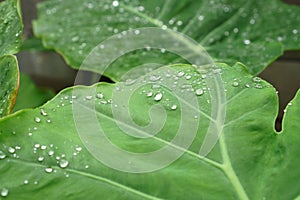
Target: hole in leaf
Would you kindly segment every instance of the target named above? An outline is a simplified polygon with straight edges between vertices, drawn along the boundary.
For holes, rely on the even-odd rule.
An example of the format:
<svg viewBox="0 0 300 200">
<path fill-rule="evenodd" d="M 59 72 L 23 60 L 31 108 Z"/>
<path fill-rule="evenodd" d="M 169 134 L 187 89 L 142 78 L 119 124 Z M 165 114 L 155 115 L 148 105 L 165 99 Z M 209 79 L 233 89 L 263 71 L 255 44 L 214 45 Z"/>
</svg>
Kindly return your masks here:
<svg viewBox="0 0 300 200">
<path fill-rule="evenodd" d="M 276 61 L 272 64 L 262 72 L 259 76 L 269 82 L 277 89 L 279 97 L 279 111 L 276 122 L 275 127 L 276 131 L 281 131 L 282 127 L 282 122 L 284 110 L 287 105 L 294 97 L 297 91 L 300 87 L 300 51 L 288 51 Z"/>
</svg>

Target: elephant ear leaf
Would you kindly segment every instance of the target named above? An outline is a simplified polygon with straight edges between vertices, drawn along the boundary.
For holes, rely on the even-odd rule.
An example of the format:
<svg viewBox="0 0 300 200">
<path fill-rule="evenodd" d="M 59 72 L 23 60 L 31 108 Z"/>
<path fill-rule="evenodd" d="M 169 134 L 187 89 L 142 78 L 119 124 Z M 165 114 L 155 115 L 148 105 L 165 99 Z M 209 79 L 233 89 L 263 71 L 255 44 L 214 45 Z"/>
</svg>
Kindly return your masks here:
<svg viewBox="0 0 300 200">
<path fill-rule="evenodd" d="M 8 114 L 12 111 L 16 98 L 19 85 L 19 74 L 18 63 L 16 59 L 12 54 L 17 53 L 20 47 L 22 39 L 22 32 L 23 26 L 21 17 L 20 12 L 20 4 L 19 0 L 7 0 L 0 3 L 0 87 L 0 118 Z"/>
<path fill-rule="evenodd" d="M 278 101 L 275 89 L 268 83 L 249 74 L 244 65 L 238 64 L 231 67 L 224 64 L 218 64 L 219 70 L 212 74 L 201 71 L 190 65 L 174 65 L 157 69 L 131 83 L 121 82 L 117 84 L 99 83 L 92 86 L 78 86 L 66 89 L 40 108 L 23 110 L 0 120 L 0 190 L 10 199 L 43 198 L 46 194 L 48 199 L 94 199 L 100 196 L 104 199 L 251 199 L 299 199 L 300 189 L 299 158 L 300 149 L 296 142 L 300 142 L 299 128 L 299 92 L 287 110 L 284 123 L 284 131 L 280 134 L 274 131 L 274 123 L 278 109 Z M 196 134 L 192 142 L 177 160 L 156 171 L 148 173 L 129 173 L 118 170 L 105 162 L 113 160 L 118 168 L 135 169 L 138 163 L 116 153 L 111 146 L 118 147 L 124 151 L 139 154 L 156 152 L 169 144 L 175 152 L 183 147 L 172 142 L 183 125 L 187 128 L 180 141 L 188 141 L 192 128 L 196 128 Z M 211 117 L 213 100 L 211 97 L 216 88 L 209 88 L 208 81 L 214 73 L 222 77 L 226 101 L 221 101 L 226 108 L 224 124 Z M 221 136 L 209 154 L 205 157 L 199 155 L 199 150 L 204 141 L 211 123 L 221 131 Z M 156 160 L 147 159 L 139 167 L 153 167 L 155 162 L 164 161 L 173 156 L 174 151 L 170 151 L 163 157 L 157 157 Z M 164 125 L 157 132 L 145 131 L 153 122 Z M 133 137 L 135 133 L 152 134 L 149 138 Z M 183 101 L 184 98 L 196 99 L 194 104 L 189 101 Z M 171 88 L 178 88 L 179 94 L 174 94 Z M 129 90 L 133 92 L 127 102 Z M 102 130 L 106 135 L 96 135 Z M 96 123 L 101 128 L 92 128 Z M 129 113 L 118 111 L 128 109 Z M 107 156 L 99 159 L 101 153 Z M 168 88 L 165 83 L 171 83 Z M 190 109 L 183 109 L 186 105 Z M 195 121 L 199 125 L 194 127 Z"/>
<path fill-rule="evenodd" d="M 70 66 L 78 69 L 83 61 L 95 46 L 118 32 L 122 37 L 122 32 L 131 29 L 146 27 L 152 27 L 167 28 L 185 34 L 203 46 L 214 60 L 232 65 L 237 62 L 241 62 L 248 66 L 248 70 L 254 75 L 259 73 L 272 62 L 282 54 L 284 50 L 291 50 L 300 49 L 300 7 L 286 4 L 279 0 L 266 0 L 262 1 L 250 0 L 222 0 L 206 1 L 178 0 L 162 1 L 156 0 L 134 1 L 119 1 L 97 0 L 86 3 L 80 0 L 48 0 L 38 5 L 38 18 L 34 23 L 34 29 L 36 36 L 41 37 L 45 47 L 55 50 L 62 55 Z M 105 75 L 117 81 L 135 66 L 139 66 L 150 60 L 153 63 L 166 64 L 184 62 L 176 56 L 167 52 L 140 50 L 119 59 L 105 71 Z M 86 70 L 95 71 L 92 66 Z"/>
</svg>

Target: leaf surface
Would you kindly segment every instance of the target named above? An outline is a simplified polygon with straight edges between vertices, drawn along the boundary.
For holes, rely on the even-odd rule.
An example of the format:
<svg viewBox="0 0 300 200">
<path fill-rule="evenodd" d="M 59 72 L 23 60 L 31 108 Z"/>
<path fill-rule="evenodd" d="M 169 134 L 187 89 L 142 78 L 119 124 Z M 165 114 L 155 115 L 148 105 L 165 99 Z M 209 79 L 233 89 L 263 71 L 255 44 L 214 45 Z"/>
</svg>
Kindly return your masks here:
<svg viewBox="0 0 300 200">
<path fill-rule="evenodd" d="M 97 198 L 122 199 L 261 199 L 265 198 L 278 199 L 294 199 L 299 196 L 300 184 L 298 164 L 299 146 L 295 141 L 299 141 L 299 92 L 287 110 L 283 132 L 279 134 L 273 129 L 278 107 L 278 99 L 274 88 L 263 80 L 253 77 L 246 72 L 245 66 L 237 64 L 232 67 L 219 63 L 220 70 L 215 73 L 221 74 L 226 92 L 226 116 L 224 124 L 214 124 L 223 132 L 219 140 L 207 157 L 199 157 L 199 151 L 211 122 L 215 123 L 210 114 L 213 101 L 210 96 L 216 88 L 207 89 L 207 80 L 211 75 L 188 65 L 177 65 L 167 68 L 161 68 L 150 73 L 132 83 L 122 83 L 114 84 L 100 83 L 89 87 L 81 86 L 65 89 L 52 100 L 40 108 L 21 111 L 0 120 L 0 190 L 8 191 L 7 199 L 32 198 L 40 198 L 47 194 L 47 198 L 74 199 L 93 199 Z M 196 136 L 189 147 L 179 159 L 158 171 L 136 174 L 121 172 L 105 165 L 89 153 L 93 150 L 87 145 L 79 132 L 82 125 L 89 129 L 84 129 L 91 142 L 99 141 L 102 145 L 105 138 L 89 134 L 98 131 L 90 128 L 92 124 L 91 116 L 95 118 L 111 143 L 127 151 L 139 153 L 152 152 L 170 144 L 183 122 L 191 131 L 196 120 L 198 124 Z M 127 135 L 138 130 L 142 133 L 151 134 L 143 131 L 147 125 L 161 122 L 163 113 L 156 111 L 156 107 L 165 110 L 166 117 L 162 128 L 151 138 L 138 138 Z M 118 163 L 127 163 L 119 167 L 134 167 L 134 164 L 108 149 L 102 148 L 103 152 Z M 122 109 L 122 102 L 127 103 L 131 118 L 121 115 L 113 115 Z M 190 94 L 196 96 L 198 104 L 181 101 Z M 173 95 L 175 81 L 183 95 Z M 126 97 L 130 88 L 134 88 L 128 103 Z M 172 90 L 161 83 L 170 80 Z M 120 124 L 129 128 L 127 132 L 120 128 Z M 157 160 L 147 160 L 144 167 Z M 180 109 L 190 105 L 187 113 Z M 171 145 L 176 152 L 181 146 Z M 156 98 L 158 93 L 162 93 L 162 99 Z M 76 104 L 82 107 L 79 111 L 74 107 Z M 144 80 L 148 80 L 147 84 L 140 85 Z M 132 126 L 132 120 L 139 128 Z M 198 93 L 201 88 L 205 93 Z M 118 94 L 122 94 L 117 98 L 113 97 Z M 189 130 L 184 137 L 189 136 Z"/>
</svg>

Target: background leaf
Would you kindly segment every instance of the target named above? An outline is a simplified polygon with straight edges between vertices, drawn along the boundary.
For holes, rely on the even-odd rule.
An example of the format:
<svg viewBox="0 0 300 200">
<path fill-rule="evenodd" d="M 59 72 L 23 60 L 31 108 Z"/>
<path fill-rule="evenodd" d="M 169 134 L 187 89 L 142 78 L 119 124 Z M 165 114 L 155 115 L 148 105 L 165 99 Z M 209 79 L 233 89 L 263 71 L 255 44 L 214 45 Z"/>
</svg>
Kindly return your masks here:
<svg viewBox="0 0 300 200">
<path fill-rule="evenodd" d="M 99 0 L 85 3 L 79 0 L 69 0 L 63 1 L 49 0 L 38 5 L 38 18 L 34 23 L 34 30 L 36 35 L 42 38 L 44 45 L 48 48 L 54 49 L 64 57 L 68 64 L 75 68 L 79 68 L 82 62 L 91 50 L 101 42 L 116 33 L 120 33 L 130 28 L 153 27 L 159 27 L 166 26 L 171 29 L 181 32 L 192 38 L 201 44 L 215 60 L 232 64 L 238 61 L 246 64 L 252 74 L 257 74 L 282 54 L 283 50 L 290 50 L 299 49 L 300 13 L 300 7 L 285 4 L 279 0 L 268 0 L 258 2 L 254 0 L 248 1 L 244 0 L 206 1 L 180 0 L 161 1 L 157 0 L 131 1 L 113 1 Z M 124 74 L 134 67 L 145 63 L 140 61 L 152 59 L 152 62 L 157 62 L 163 65 L 179 62 L 174 55 L 158 52 L 138 52 L 126 56 L 104 73 L 114 80 L 120 80 Z"/>
<path fill-rule="evenodd" d="M 0 3 L 0 87 L 0 117 L 4 116 L 10 113 L 12 110 L 15 102 L 19 84 L 19 73 L 18 64 L 16 58 L 9 54 L 13 54 L 17 52 L 21 44 L 22 36 L 22 27 L 23 29 L 22 20 L 20 14 L 20 5 L 18 0 L 8 0 Z"/>
<path fill-rule="evenodd" d="M 6 56 L 0 57 L 0 86 L 0 117 L 4 116 L 8 114 L 12 111 L 14 104 L 16 100 L 17 92 L 19 84 L 19 74 L 18 68 L 17 61 L 15 56 L 8 55 Z"/>
<path fill-rule="evenodd" d="M 21 44 L 22 40 L 22 32 L 23 26 L 20 11 L 20 4 L 19 0 L 7 0 L 0 3 L 0 48 L 0 56 L 8 54 L 13 54 L 17 53 Z"/>
<path fill-rule="evenodd" d="M 54 92 L 48 89 L 44 89 L 38 88 L 32 80 L 26 74 L 22 73 L 20 75 L 20 85 L 17 97 L 16 103 L 13 110 L 14 112 L 22 109 L 29 108 L 34 108 L 40 106 L 55 96 Z"/>
<path fill-rule="evenodd" d="M 220 64 L 221 71 L 215 72 L 221 74 L 226 92 L 226 120 L 224 126 L 218 125 L 223 131 L 222 136 L 213 150 L 206 158 L 200 157 L 198 153 L 210 121 L 211 99 L 205 84 L 210 74 L 200 73 L 193 67 L 185 65 L 177 65 L 172 68 L 176 70 L 175 76 L 165 73 L 162 68 L 148 74 L 130 85 L 120 83 L 123 88 L 118 88 L 112 84 L 102 83 L 88 87 L 81 86 L 67 89 L 63 91 L 52 100 L 39 109 L 24 110 L 0 120 L 0 181 L 0 190 L 7 191 L 7 199 L 32 198 L 40 198 L 46 194 L 49 199 L 59 198 L 66 199 L 94 199 L 98 197 L 113 199 L 155 199 L 160 198 L 177 199 L 262 199 L 269 196 L 273 199 L 293 199 L 299 195 L 300 190 L 298 163 L 299 147 L 291 141 L 299 141 L 299 124 L 294 122 L 299 120 L 299 93 L 288 110 L 283 133 L 277 134 L 273 128 L 278 106 L 278 102 L 275 90 L 272 86 L 258 78 L 254 78 L 246 72 L 245 66 L 238 64 L 232 67 Z M 92 122 L 88 120 L 88 116 L 96 114 L 98 120 L 107 137 L 116 145 L 131 152 L 146 152 L 161 148 L 172 139 L 177 130 L 179 122 L 191 123 L 195 120 L 199 120 L 199 128 L 195 139 L 187 152 L 179 159 L 167 167 L 151 173 L 135 174 L 125 173 L 109 168 L 98 161 L 87 151 L 79 137 L 74 124 L 74 112 L 72 105 L 78 101 L 83 107 L 82 123 L 88 126 Z M 184 88 L 178 85 L 182 89 L 183 94 L 194 93 L 201 87 L 205 92 L 197 97 L 200 107 L 198 119 L 193 116 L 193 106 L 188 113 L 192 115 L 187 119 L 182 119 L 179 101 L 166 87 L 152 87 L 160 81 L 150 83 L 136 89 L 131 97 L 128 107 L 131 113 L 132 119 L 140 126 L 146 125 L 150 122 L 148 114 L 152 105 L 160 105 L 166 110 L 167 118 L 163 128 L 151 139 L 138 139 L 127 135 L 118 128 L 111 110 L 118 105 L 116 99 L 112 99 L 112 92 L 117 92 L 149 79 L 155 75 L 159 75 L 172 82 L 175 77 L 181 80 L 189 76 L 187 82 L 194 90 Z M 163 96 L 162 100 L 157 101 L 147 92 L 161 92 Z M 292 176 L 291 183 L 281 188 L 281 182 L 272 182 L 281 180 L 288 181 Z M 117 155 L 109 154 L 112 159 L 122 160 Z M 91 106 L 95 101 L 95 108 L 90 111 Z M 173 104 L 177 105 L 177 109 L 171 109 Z M 154 119 L 161 119 L 154 113 Z M 79 93 L 74 97 L 74 90 Z M 282 193 L 277 192 L 278 187 Z M 285 171 L 289 172 L 287 177 Z"/>
</svg>

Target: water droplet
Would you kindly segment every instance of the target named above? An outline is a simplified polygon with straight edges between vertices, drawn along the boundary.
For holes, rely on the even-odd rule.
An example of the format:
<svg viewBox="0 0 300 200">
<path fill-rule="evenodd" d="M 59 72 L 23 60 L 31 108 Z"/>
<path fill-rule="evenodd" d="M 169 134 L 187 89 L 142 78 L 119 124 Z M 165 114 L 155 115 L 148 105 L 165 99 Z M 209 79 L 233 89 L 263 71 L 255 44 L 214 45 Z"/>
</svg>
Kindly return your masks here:
<svg viewBox="0 0 300 200">
<path fill-rule="evenodd" d="M 1 160 L 7 157 L 6 156 L 4 153 L 5 152 L 0 151 L 0 158 Z"/>
<path fill-rule="evenodd" d="M 280 43 L 283 39 L 283 37 L 279 36 L 278 38 L 277 36 L 277 39 Z"/>
<path fill-rule="evenodd" d="M 137 36 L 138 35 L 140 34 L 140 30 L 134 30 L 134 32 Z"/>
<path fill-rule="evenodd" d="M 12 154 L 15 153 L 15 148 L 11 147 L 9 147 L 8 150 L 8 152 Z"/>
<path fill-rule="evenodd" d="M 246 39 L 245 41 L 244 39 L 244 44 L 247 45 L 248 45 L 252 42 L 248 39 Z"/>
<path fill-rule="evenodd" d="M 238 33 L 239 29 L 238 28 L 234 28 L 233 31 L 234 33 Z"/>
<path fill-rule="evenodd" d="M 136 80 L 132 79 L 128 79 L 125 81 L 125 85 L 133 85 L 131 84 L 135 83 Z"/>
<path fill-rule="evenodd" d="M 40 109 L 40 111 L 41 115 L 46 116 L 47 116 L 47 111 L 46 113 L 44 109 Z"/>
<path fill-rule="evenodd" d="M 54 151 L 52 150 L 51 149 L 48 153 L 49 157 L 50 156 L 54 155 Z"/>
<path fill-rule="evenodd" d="M 42 145 L 41 148 L 43 150 L 45 150 L 47 147 L 44 145 Z"/>
<path fill-rule="evenodd" d="M 8 196 L 8 194 L 9 190 L 7 188 L 3 188 L 1 191 L 1 196 L 4 197 Z"/>
<path fill-rule="evenodd" d="M 26 185 L 30 182 L 28 180 L 24 180 L 24 184 Z"/>
<path fill-rule="evenodd" d="M 81 150 L 82 152 L 82 147 L 76 147 L 76 151 L 80 152 Z"/>
<path fill-rule="evenodd" d="M 201 14 L 198 18 L 199 21 L 203 21 L 204 20 L 204 16 L 202 15 Z"/>
<path fill-rule="evenodd" d="M 101 93 L 99 93 L 95 96 L 99 99 L 101 99 L 105 96 Z"/>
<path fill-rule="evenodd" d="M 177 23 L 178 26 L 180 26 L 184 23 L 183 22 L 179 20 Z"/>
<path fill-rule="evenodd" d="M 172 110 L 176 110 L 177 108 L 177 104 L 176 106 L 175 104 L 171 106 L 171 108 Z"/>
<path fill-rule="evenodd" d="M 149 97 L 153 96 L 153 92 L 151 91 L 147 93 L 147 97 Z"/>
<path fill-rule="evenodd" d="M 201 89 L 197 89 L 195 92 L 197 96 L 200 96 L 204 94 L 204 91 Z"/>
<path fill-rule="evenodd" d="M 297 28 L 296 30 L 295 28 L 292 32 L 294 33 L 292 34 L 297 34 L 298 32 Z"/>
<path fill-rule="evenodd" d="M 89 165 L 85 165 L 85 168 L 88 169 L 89 167 Z"/>
<path fill-rule="evenodd" d="M 232 86 L 236 87 L 240 85 L 239 84 L 238 82 L 234 82 L 233 81 Z"/>
<path fill-rule="evenodd" d="M 260 89 L 262 89 L 263 88 L 261 84 L 255 84 L 255 88 Z"/>
<path fill-rule="evenodd" d="M 191 79 L 192 76 L 190 75 L 188 75 L 185 77 L 187 81 L 188 80 Z"/>
<path fill-rule="evenodd" d="M 246 89 L 247 88 L 250 88 L 250 85 L 249 84 L 245 84 Z"/>
<path fill-rule="evenodd" d="M 161 77 L 159 76 L 151 75 L 149 78 L 150 81 L 156 81 L 160 80 Z"/>
<path fill-rule="evenodd" d="M 47 167 L 46 169 L 45 167 L 45 172 L 50 173 L 54 172 L 53 171 L 53 168 L 51 167 Z"/>
<path fill-rule="evenodd" d="M 69 162 L 67 160 L 63 159 L 61 161 L 60 159 L 59 166 L 62 168 L 66 168 L 69 164 Z"/>
<path fill-rule="evenodd" d="M 160 101 L 161 100 L 163 96 L 162 93 L 157 93 L 154 98 L 155 101 Z"/>
<path fill-rule="evenodd" d="M 253 79 L 253 83 L 254 82 L 258 83 L 262 81 L 261 80 L 259 77 L 253 77 L 252 81 Z"/>
<path fill-rule="evenodd" d="M 38 123 L 42 121 L 41 120 L 39 117 L 35 117 L 34 120 L 34 121 Z"/>
<path fill-rule="evenodd" d="M 252 25 L 255 24 L 256 20 L 255 22 L 255 19 L 251 19 L 250 21 L 250 25 L 251 23 Z"/>
<path fill-rule="evenodd" d="M 115 7 L 119 6 L 119 2 L 115 0 L 115 1 L 112 2 L 112 5 Z"/>
<path fill-rule="evenodd" d="M 184 76 L 185 73 L 183 71 L 179 71 L 181 72 L 178 72 L 178 77 L 180 77 Z"/>
<path fill-rule="evenodd" d="M 89 95 L 84 98 L 87 100 L 91 100 L 93 97 Z"/>
<path fill-rule="evenodd" d="M 292 103 L 290 102 L 289 101 L 288 106 L 292 106 Z"/>
<path fill-rule="evenodd" d="M 44 158 L 43 156 L 39 156 L 38 159 L 39 162 L 41 162 L 45 159 Z"/>
</svg>

